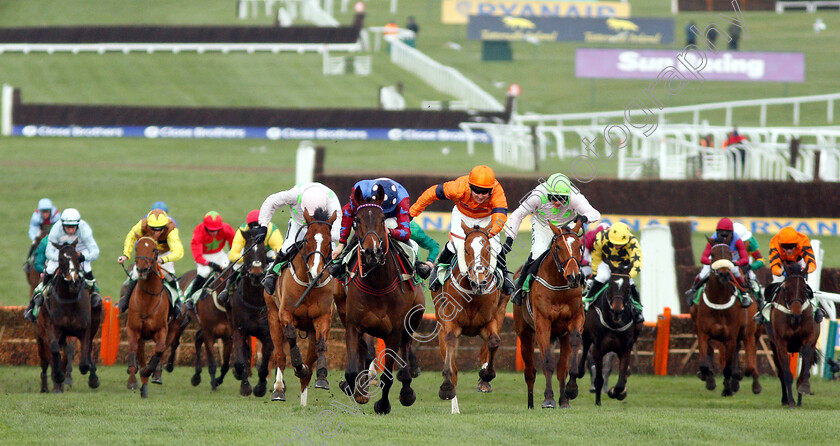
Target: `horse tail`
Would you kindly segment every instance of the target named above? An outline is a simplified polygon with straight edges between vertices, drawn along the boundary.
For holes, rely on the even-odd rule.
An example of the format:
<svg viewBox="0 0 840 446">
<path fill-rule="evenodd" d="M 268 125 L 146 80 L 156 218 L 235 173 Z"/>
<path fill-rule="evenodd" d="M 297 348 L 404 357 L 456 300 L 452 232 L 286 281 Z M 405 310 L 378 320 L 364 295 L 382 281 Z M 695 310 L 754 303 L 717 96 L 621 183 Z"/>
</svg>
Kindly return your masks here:
<svg viewBox="0 0 840 446">
<path fill-rule="evenodd" d="M 824 355 L 821 349 L 819 348 L 815 348 L 812 361 L 811 366 L 819 365 L 819 364 L 823 363 L 823 359 Z"/>
</svg>

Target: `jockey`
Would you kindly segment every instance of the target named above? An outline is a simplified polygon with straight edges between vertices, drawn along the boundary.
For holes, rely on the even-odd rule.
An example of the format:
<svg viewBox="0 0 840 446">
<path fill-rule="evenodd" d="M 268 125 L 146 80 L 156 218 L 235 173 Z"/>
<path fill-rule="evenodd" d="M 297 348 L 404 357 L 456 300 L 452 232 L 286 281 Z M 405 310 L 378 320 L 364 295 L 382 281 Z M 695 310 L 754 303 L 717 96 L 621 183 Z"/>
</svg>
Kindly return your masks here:
<svg viewBox="0 0 840 446">
<path fill-rule="evenodd" d="M 424 279 L 428 278 L 431 268 L 423 262 L 417 262 L 419 245 L 412 238 L 409 211 L 409 194 L 402 185 L 388 178 L 379 178 L 372 180 L 363 180 L 356 183 L 353 187 L 348 203 L 343 206 L 339 243 L 332 255 L 334 260 L 339 260 L 346 257 L 344 251 L 347 246 L 348 240 L 359 205 L 354 197 L 357 189 L 366 200 L 375 195 L 380 187 L 384 192 L 384 198 L 382 204 L 386 227 L 390 236 L 403 253 L 420 277 Z M 341 277 L 345 274 L 346 266 L 343 262 L 339 262 L 335 267 L 331 268 L 331 273 L 336 277 Z M 355 245 L 351 244 L 350 249 Z"/>
<path fill-rule="evenodd" d="M 76 250 L 79 254 L 79 259 L 90 294 L 92 309 L 101 306 L 102 301 L 97 284 L 92 272 L 90 263 L 98 258 L 99 250 L 91 229 L 87 222 L 81 219 L 79 211 L 73 208 L 68 208 L 63 213 L 60 220 L 62 225 L 54 225 L 50 231 L 46 251 L 47 262 L 44 276 L 34 291 L 28 307 L 24 314 L 25 318 L 33 322 L 37 321 L 37 316 L 40 306 L 43 302 L 45 288 L 53 280 L 58 264 L 58 249 L 55 245 L 70 244 L 76 242 Z"/>
<path fill-rule="evenodd" d="M 628 274 L 630 278 L 630 295 L 635 323 L 644 323 L 644 318 L 638 292 L 633 279 L 641 271 L 642 259 L 642 253 L 638 241 L 632 234 L 628 226 L 622 222 L 616 222 L 608 230 L 597 233 L 592 252 L 592 269 L 597 273 L 592 283 L 588 288 L 587 294 L 583 301 L 586 309 L 595 298 L 602 287 L 607 284 L 611 276 L 611 267 L 629 263 L 631 267 Z"/>
<path fill-rule="evenodd" d="M 695 278 L 693 286 L 686 293 L 689 299 L 689 307 L 696 304 L 698 299 L 697 292 L 709 278 L 712 269 L 711 262 L 711 253 L 713 245 L 722 244 L 727 245 L 731 252 L 732 260 L 732 264 L 730 271 L 742 288 L 746 289 L 750 288 L 741 272 L 741 267 L 746 266 L 749 262 L 749 257 L 743 242 L 734 232 L 734 227 L 732 221 L 725 217 L 720 219 L 716 227 L 716 231 L 712 236 L 706 246 L 701 256 L 701 262 L 703 266 L 699 274 Z M 749 295 L 751 293 L 739 293 L 742 307 L 747 308 L 752 304 L 752 300 Z"/>
<path fill-rule="evenodd" d="M 273 294 L 275 290 L 277 277 L 279 273 L 298 251 L 300 247 L 299 243 L 304 241 L 306 224 L 303 213 L 307 212 L 313 216 L 316 209 L 321 208 L 327 211 L 328 215 L 341 215 L 341 205 L 335 193 L 325 185 L 315 182 L 298 184 L 291 189 L 273 194 L 266 198 L 260 209 L 258 231 L 254 240 L 259 243 L 265 240 L 271 220 L 276 210 L 283 206 L 290 206 L 290 216 L 286 236 L 279 254 L 267 272 L 263 280 L 265 291 L 269 294 Z M 337 242 L 339 238 L 340 226 L 339 218 L 335 219 L 331 229 L 331 242 Z"/>
<path fill-rule="evenodd" d="M 586 232 L 584 236 L 584 251 L 582 259 L 582 264 L 581 271 L 584 276 L 589 277 L 593 272 L 591 265 L 592 261 L 592 252 L 597 234 L 610 228 L 609 223 L 601 222 L 593 229 Z"/>
<path fill-rule="evenodd" d="M 137 240 L 142 237 L 149 237 L 157 241 L 158 257 L 157 262 L 161 265 L 161 269 L 166 272 L 164 279 L 171 288 L 176 290 L 177 296 L 173 296 L 173 318 L 177 320 L 180 316 L 183 297 L 175 273 L 174 262 L 182 258 L 184 253 L 178 230 L 173 220 L 169 218 L 165 211 L 157 209 L 151 211 L 135 225 L 131 229 L 125 238 L 123 254 L 117 260 L 121 265 L 130 258 Z M 125 313 L 128 308 L 131 294 L 138 278 L 135 265 L 131 270 L 124 284 L 126 292 L 119 301 L 119 313 Z"/>
<path fill-rule="evenodd" d="M 535 262 L 543 253 L 547 252 L 554 235 L 549 225 L 551 223 L 559 227 L 564 227 L 575 221 L 581 221 L 585 223 L 600 219 L 600 213 L 590 205 L 588 201 L 580 191 L 572 185 L 570 181 L 565 175 L 558 173 L 550 176 L 546 182 L 542 182 L 522 199 L 519 206 L 508 218 L 505 230 L 507 237 L 503 250 L 509 252 L 523 220 L 529 213 L 532 217 L 531 248 L 529 256 L 522 268 L 520 275 L 516 284 L 516 290 L 510 301 L 519 306 L 522 301 L 523 288 L 528 278 L 536 274 L 540 262 Z"/>
<path fill-rule="evenodd" d="M 28 234 L 32 242 L 28 253 L 26 266 L 29 266 L 29 260 L 35 250 L 37 245 L 35 241 L 41 233 L 41 225 L 46 224 L 53 224 L 60 220 L 60 214 L 49 198 L 42 198 L 38 203 L 38 207 L 33 213 L 30 219 Z M 28 273 L 28 269 L 25 271 Z"/>
<path fill-rule="evenodd" d="M 780 285 L 784 280 L 783 262 L 798 263 L 801 268 L 806 275 L 815 271 L 817 267 L 814 254 L 809 238 L 788 225 L 771 239 L 769 255 L 770 267 L 773 278 L 772 284 L 765 289 L 765 308 L 773 302 L 774 296 Z M 820 323 L 827 314 L 820 306 L 816 299 L 812 290 L 808 287 L 807 291 L 810 302 L 814 309 L 814 316 L 815 322 Z M 755 315 L 756 321 L 763 324 L 764 320 L 763 309 Z"/>
<path fill-rule="evenodd" d="M 204 284 L 213 272 L 219 273 L 230 264 L 227 253 L 223 252 L 226 243 L 230 248 L 234 237 L 234 230 L 230 225 L 224 222 L 220 214 L 215 211 L 209 211 L 203 216 L 203 221 L 194 228 L 191 244 L 191 251 L 196 264 L 196 277 L 185 294 L 186 310 L 194 310 L 194 301 L 201 299 Z"/>
<path fill-rule="evenodd" d="M 161 210 L 165 212 L 169 215 L 168 212 L 168 207 L 166 203 L 162 201 L 158 201 L 154 203 L 153 203 L 150 209 L 150 211 L 155 210 Z M 176 227 L 178 226 L 177 221 L 173 218 L 170 215 L 169 217 L 174 223 Z"/>
<path fill-rule="evenodd" d="M 734 221 L 733 225 L 735 234 L 743 243 L 748 254 L 753 260 L 749 265 L 747 272 L 747 276 L 749 280 L 750 287 L 756 300 L 759 304 L 759 308 L 763 306 L 763 297 L 760 291 L 760 287 L 755 272 L 766 264 L 766 262 L 759 250 L 760 246 L 751 233 L 743 224 Z"/>
<path fill-rule="evenodd" d="M 432 202 L 443 199 L 448 199 L 455 202 L 452 212 L 450 235 L 450 240 L 444 247 L 438 259 L 438 267 L 451 263 L 457 252 L 463 252 L 464 239 L 465 235 L 461 226 L 462 221 L 468 226 L 485 226 L 492 222 L 489 233 L 491 242 L 491 251 L 497 254 L 497 263 L 504 275 L 502 293 L 509 294 L 515 289 L 506 266 L 506 251 L 502 250 L 499 234 L 504 228 L 507 217 L 507 202 L 503 188 L 495 178 L 493 170 L 489 166 L 480 165 L 473 168 L 469 175 L 460 177 L 454 180 L 432 186 L 425 191 L 410 208 L 410 217 L 417 217 Z M 429 290 L 436 291 L 440 289 L 441 284 L 436 273 L 430 281 Z"/>
<path fill-rule="evenodd" d="M 247 214 L 246 221 L 236 230 L 228 257 L 229 261 L 234 263 L 233 269 L 234 273 L 228 283 L 228 285 L 218 298 L 221 303 L 226 303 L 228 297 L 240 277 L 239 273 L 243 264 L 243 256 L 246 245 L 246 240 L 243 231 L 250 231 L 259 227 L 259 209 L 254 209 Z M 267 249 L 267 256 L 268 260 L 272 261 L 276 258 L 276 253 L 280 251 L 284 240 L 280 231 L 273 223 L 269 222 L 268 233 L 263 242 Z"/>
</svg>

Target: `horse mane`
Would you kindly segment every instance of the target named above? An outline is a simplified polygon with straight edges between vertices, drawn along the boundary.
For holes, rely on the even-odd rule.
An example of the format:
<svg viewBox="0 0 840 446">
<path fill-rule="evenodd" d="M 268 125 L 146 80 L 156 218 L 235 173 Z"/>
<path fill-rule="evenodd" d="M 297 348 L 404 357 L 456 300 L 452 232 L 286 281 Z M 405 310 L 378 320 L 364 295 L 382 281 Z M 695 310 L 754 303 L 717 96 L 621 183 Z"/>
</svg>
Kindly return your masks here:
<svg viewBox="0 0 840 446">
<path fill-rule="evenodd" d="M 320 208 L 315 209 L 313 215 L 312 215 L 314 220 L 319 221 L 328 221 L 331 216 L 329 212 L 324 208 L 318 207 Z"/>
</svg>

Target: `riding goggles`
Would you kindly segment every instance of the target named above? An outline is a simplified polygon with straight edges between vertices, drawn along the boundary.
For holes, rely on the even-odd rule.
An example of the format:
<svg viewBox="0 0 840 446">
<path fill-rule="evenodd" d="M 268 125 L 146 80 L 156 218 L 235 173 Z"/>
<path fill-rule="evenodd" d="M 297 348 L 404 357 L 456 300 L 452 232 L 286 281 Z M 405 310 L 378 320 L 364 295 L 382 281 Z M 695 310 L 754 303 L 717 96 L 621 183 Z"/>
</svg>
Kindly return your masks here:
<svg viewBox="0 0 840 446">
<path fill-rule="evenodd" d="M 483 195 L 490 194 L 492 190 L 492 188 L 482 188 L 474 185 L 470 185 L 470 188 L 472 192 L 479 195 Z"/>
<path fill-rule="evenodd" d="M 563 205 L 567 204 L 570 198 L 566 195 L 550 194 L 548 196 L 548 200 L 553 202 L 557 202 Z"/>
<path fill-rule="evenodd" d="M 795 249 L 797 245 L 796 243 L 792 243 L 790 244 L 780 244 L 781 248 L 784 249 Z"/>
<path fill-rule="evenodd" d="M 165 229 L 165 226 L 157 227 L 151 227 L 150 225 L 150 229 L 153 231 L 158 232 L 156 231 L 161 231 Z"/>
</svg>

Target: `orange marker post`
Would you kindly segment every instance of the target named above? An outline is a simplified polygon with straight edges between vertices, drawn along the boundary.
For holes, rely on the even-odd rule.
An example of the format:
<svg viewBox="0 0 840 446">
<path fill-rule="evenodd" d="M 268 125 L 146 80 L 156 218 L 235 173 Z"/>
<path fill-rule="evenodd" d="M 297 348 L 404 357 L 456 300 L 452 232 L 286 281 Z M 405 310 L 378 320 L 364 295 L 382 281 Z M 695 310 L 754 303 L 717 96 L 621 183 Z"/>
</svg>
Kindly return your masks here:
<svg viewBox="0 0 840 446">
<path fill-rule="evenodd" d="M 670 341 L 670 329 L 671 311 L 669 307 L 666 307 L 663 312 L 664 313 L 659 319 L 657 325 L 657 337 L 655 342 L 654 361 L 655 374 L 662 376 L 667 375 L 668 367 L 668 360 Z"/>
<path fill-rule="evenodd" d="M 251 356 L 250 367 L 254 367 L 255 363 L 256 349 L 257 345 L 257 341 L 256 337 L 250 337 Z M 265 360 L 265 358 L 262 359 Z"/>
<path fill-rule="evenodd" d="M 108 365 L 108 354 L 110 342 L 110 314 L 112 310 L 112 304 L 110 298 L 103 298 L 102 313 L 102 323 L 100 335 L 100 347 L 99 352 L 100 360 L 103 365 Z"/>
<path fill-rule="evenodd" d="M 109 359 L 109 365 L 115 365 L 120 345 L 121 337 L 121 330 L 118 315 L 118 307 L 112 304 L 110 315 L 110 324 Z"/>
<path fill-rule="evenodd" d="M 790 356 L 790 366 L 791 372 L 793 376 L 793 379 L 797 379 L 798 369 L 798 361 L 799 357 L 798 353 L 791 353 Z"/>
<path fill-rule="evenodd" d="M 381 352 L 385 350 L 386 346 L 385 342 L 381 339 L 377 339 L 376 347 L 377 371 L 380 372 L 385 370 L 384 361 L 379 361 Z"/>
<path fill-rule="evenodd" d="M 520 371 L 524 370 L 525 363 L 522 358 L 522 354 L 521 341 L 517 335 L 516 343 L 515 364 L 516 371 Z"/>
</svg>

